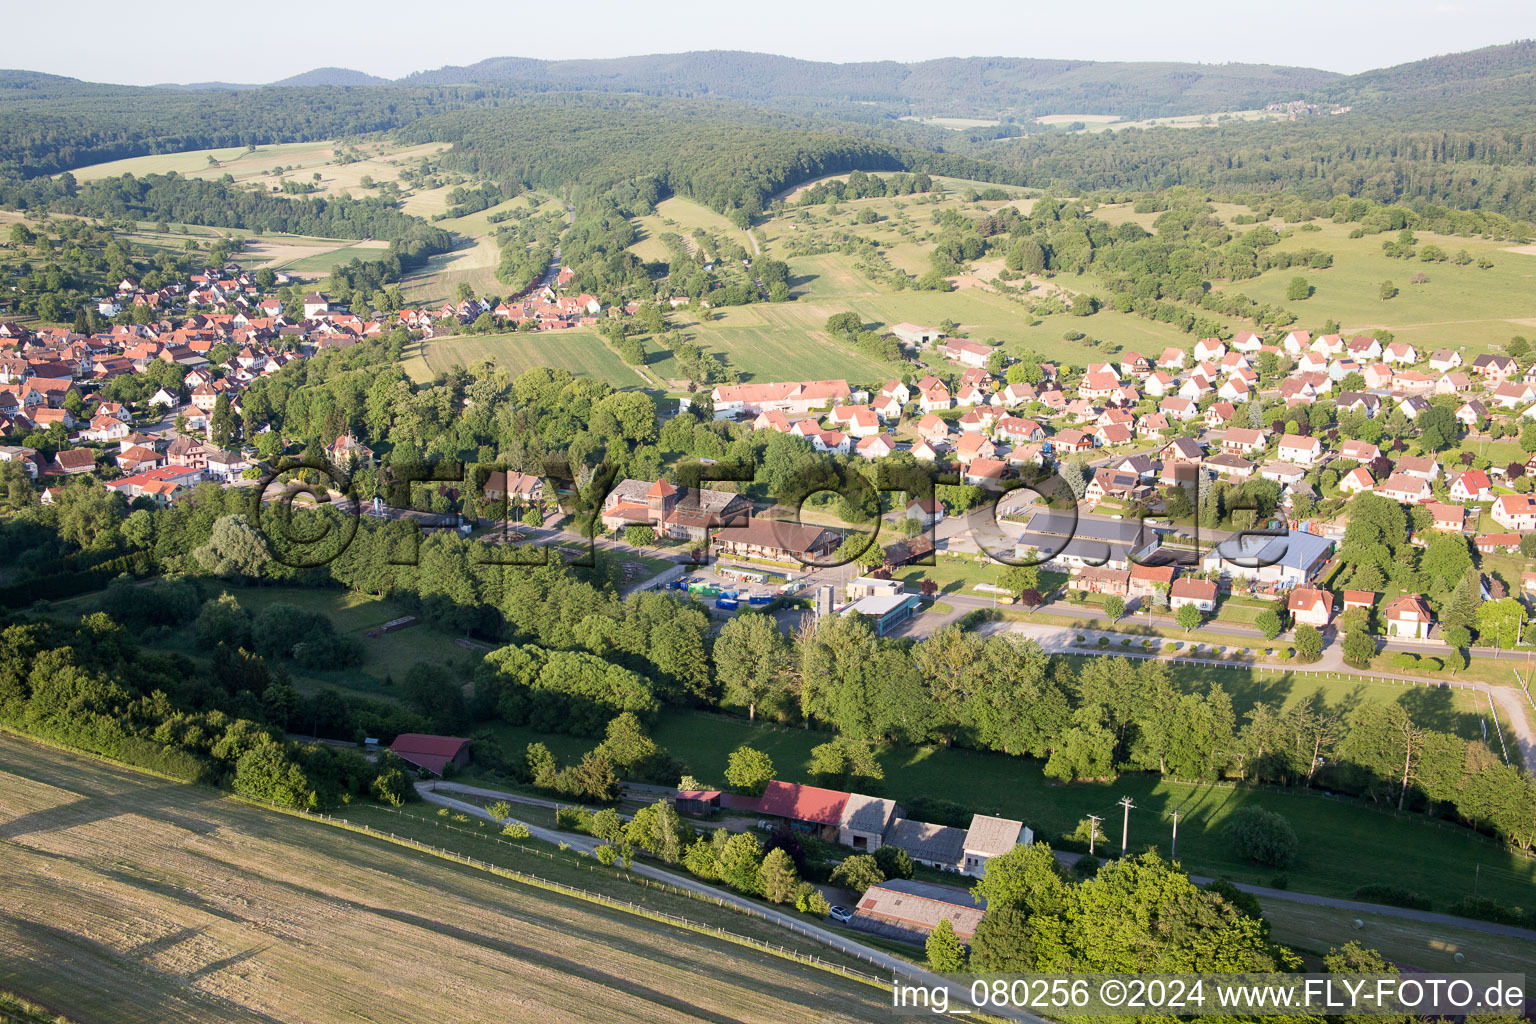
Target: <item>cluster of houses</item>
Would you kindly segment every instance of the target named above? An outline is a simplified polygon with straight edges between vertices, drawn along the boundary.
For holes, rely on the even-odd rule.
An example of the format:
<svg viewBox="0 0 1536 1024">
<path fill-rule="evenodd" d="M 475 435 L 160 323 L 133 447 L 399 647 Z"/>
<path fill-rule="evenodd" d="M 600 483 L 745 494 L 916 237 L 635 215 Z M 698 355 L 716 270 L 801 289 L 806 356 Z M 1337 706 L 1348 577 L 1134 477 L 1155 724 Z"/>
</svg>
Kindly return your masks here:
<svg viewBox="0 0 1536 1024">
<path fill-rule="evenodd" d="M 774 780 L 769 783 L 760 797 L 748 797 L 716 791 L 679 791 L 674 800 L 680 813 L 699 815 L 725 811 L 754 814 L 766 822 L 850 848 L 858 853 L 871 853 L 886 845 L 903 849 L 917 865 L 980 879 L 989 860 L 1034 842 L 1034 831 L 1018 820 L 975 813 L 967 828 L 937 825 L 905 817 L 905 809 L 894 800 Z M 919 940 L 936 926 L 940 917 L 949 917 L 962 941 L 970 938 L 984 911 L 963 889 L 912 882 L 897 879 L 866 890 L 851 924 L 898 937 Z M 952 906 L 949 910 L 924 905 L 935 901 Z"/>
</svg>

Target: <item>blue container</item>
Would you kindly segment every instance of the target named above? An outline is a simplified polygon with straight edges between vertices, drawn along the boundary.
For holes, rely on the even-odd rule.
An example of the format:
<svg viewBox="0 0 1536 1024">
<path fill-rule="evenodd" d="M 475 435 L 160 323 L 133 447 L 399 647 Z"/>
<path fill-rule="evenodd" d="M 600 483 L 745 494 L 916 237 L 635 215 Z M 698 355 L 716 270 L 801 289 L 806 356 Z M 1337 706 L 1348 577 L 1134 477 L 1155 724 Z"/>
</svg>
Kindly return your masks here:
<svg viewBox="0 0 1536 1024">
<path fill-rule="evenodd" d="M 737 610 L 739 603 L 735 598 L 720 597 L 716 599 L 714 607 L 725 610 Z"/>
</svg>

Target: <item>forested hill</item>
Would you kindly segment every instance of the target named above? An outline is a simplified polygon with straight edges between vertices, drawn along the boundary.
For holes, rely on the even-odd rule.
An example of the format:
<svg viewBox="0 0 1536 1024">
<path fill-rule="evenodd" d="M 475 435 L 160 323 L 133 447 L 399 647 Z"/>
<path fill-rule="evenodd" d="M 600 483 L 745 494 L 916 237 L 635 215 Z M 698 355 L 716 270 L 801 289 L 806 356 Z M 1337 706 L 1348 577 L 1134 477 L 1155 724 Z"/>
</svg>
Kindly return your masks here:
<svg viewBox="0 0 1536 1024">
<path fill-rule="evenodd" d="M 873 103 L 911 114 L 1033 117 L 1053 113 L 1097 113 L 1141 117 L 1210 112 L 1251 107 L 1297 96 L 1327 84 L 1342 76 L 1317 69 L 1251 64 L 1204 64 L 1161 62 L 1109 62 L 998 57 L 950 58 L 907 64 L 890 61 L 854 63 L 817 62 L 750 52 L 708 51 L 605 59 L 546 61 L 515 57 L 495 58 L 465 67 L 447 67 L 406 77 L 402 83 L 429 84 L 516 82 L 591 89 L 775 103 L 796 99 Z"/>
<path fill-rule="evenodd" d="M 906 170 L 1023 184 L 1023 175 L 982 161 L 888 142 L 875 132 L 762 110 L 707 102 L 596 94 L 559 94 L 480 111 L 466 111 L 418 121 L 399 131 L 410 142 L 451 142 L 453 148 L 441 158 L 444 167 L 579 198 L 604 192 L 621 183 L 688 196 L 722 212 L 759 213 L 780 190 L 819 176 L 855 170 Z"/>
<path fill-rule="evenodd" d="M 1523 101 L 1523 115 L 1528 119 L 1536 106 L 1536 40 L 1523 40 L 1514 43 L 1436 57 L 1367 72 L 1340 79 L 1314 90 L 1319 97 L 1340 104 L 1421 108 L 1426 111 L 1484 93 L 1506 94 Z"/>
<path fill-rule="evenodd" d="M 503 94 L 481 87 L 378 87 L 344 88 L 329 86 L 200 91 L 103 85 L 26 72 L 0 72 L 0 170 L 30 178 L 121 158 L 197 149 L 322 140 L 391 129 L 420 117 L 494 102 Z"/>
</svg>

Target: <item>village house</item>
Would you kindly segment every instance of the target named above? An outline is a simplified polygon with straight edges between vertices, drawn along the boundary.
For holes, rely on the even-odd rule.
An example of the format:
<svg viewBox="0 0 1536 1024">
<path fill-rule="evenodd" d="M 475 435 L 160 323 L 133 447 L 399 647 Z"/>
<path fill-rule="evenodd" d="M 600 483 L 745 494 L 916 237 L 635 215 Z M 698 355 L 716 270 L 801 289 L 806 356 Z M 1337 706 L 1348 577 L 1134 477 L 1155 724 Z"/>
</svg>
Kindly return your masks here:
<svg viewBox="0 0 1536 1024">
<path fill-rule="evenodd" d="M 1437 349 L 1431 355 L 1428 364 L 1431 370 L 1440 373 L 1446 373 L 1461 366 L 1463 361 L 1459 352 L 1451 349 Z"/>
<path fill-rule="evenodd" d="M 1217 585 L 1214 581 L 1187 577 L 1182 577 L 1172 582 L 1169 592 L 1169 606 L 1176 611 L 1186 605 L 1192 605 L 1203 612 L 1213 611 L 1216 605 L 1217 595 Z"/>
<path fill-rule="evenodd" d="M 1491 482 L 1486 472 L 1479 470 L 1467 470 L 1455 478 L 1449 488 L 1449 495 L 1452 500 L 1464 503 L 1484 503 L 1492 500 Z"/>
<path fill-rule="evenodd" d="M 1428 637 L 1432 623 L 1432 617 L 1428 604 L 1421 595 L 1403 595 L 1387 606 L 1384 615 L 1387 626 L 1387 636 L 1397 638 L 1424 639 Z"/>
<path fill-rule="evenodd" d="M 505 501 L 512 505 L 530 506 L 541 503 L 543 498 L 543 482 L 539 477 L 516 471 L 495 470 L 489 473 L 482 488 L 482 495 L 487 502 L 498 503 Z"/>
<path fill-rule="evenodd" d="M 1429 501 L 1433 495 L 1429 482 L 1420 477 L 1404 473 L 1398 472 L 1392 474 L 1376 488 L 1376 494 L 1402 504 L 1413 505 Z"/>
<path fill-rule="evenodd" d="M 1093 566 L 1084 566 L 1073 571 L 1068 580 L 1068 589 L 1091 593 L 1111 594 L 1122 597 L 1128 597 L 1129 591 L 1130 569 L 1117 570 Z"/>
<path fill-rule="evenodd" d="M 1140 477 L 1134 474 L 1119 472 L 1106 467 L 1100 467 L 1095 472 L 1085 491 L 1085 498 L 1090 502 L 1096 504 L 1108 498 L 1115 498 L 1125 500 L 1142 500 L 1151 496 L 1152 489 L 1141 481 Z"/>
<path fill-rule="evenodd" d="M 1431 501 L 1425 504 L 1432 516 L 1432 529 L 1443 532 L 1460 532 L 1464 529 L 1465 517 L 1465 510 L 1460 507 Z"/>
<path fill-rule="evenodd" d="M 1296 625 L 1310 625 L 1321 629 L 1327 626 L 1332 618 L 1334 597 L 1331 592 L 1312 587 L 1298 587 L 1290 592 L 1287 603 L 1287 609 Z"/>
<path fill-rule="evenodd" d="M 1167 591 L 1173 583 L 1176 570 L 1173 565 L 1159 566 L 1151 566 L 1135 563 L 1129 568 L 1129 595 L 1133 597 L 1151 598 L 1159 589 Z"/>
<path fill-rule="evenodd" d="M 1438 462 L 1433 456 L 1407 456 L 1398 460 L 1395 467 L 1397 472 L 1420 478 L 1434 484 L 1440 473 L 1440 467 Z"/>
<path fill-rule="evenodd" d="M 1221 444 L 1223 450 L 1237 455 L 1247 455 L 1263 448 L 1266 442 L 1264 431 L 1257 429 L 1236 427 L 1229 430 L 1222 439 Z"/>
<path fill-rule="evenodd" d="M 962 472 L 962 481 L 969 485 L 988 488 L 999 488 L 1007 464 L 994 458 L 983 457 L 972 460 Z"/>
<path fill-rule="evenodd" d="M 1322 444 L 1319 438 L 1287 434 L 1282 437 L 1277 450 L 1278 459 L 1305 467 L 1310 466 L 1322 456 Z"/>
<path fill-rule="evenodd" d="M 1494 354 L 1483 354 L 1474 358 L 1471 369 L 1476 373 L 1494 382 L 1500 382 L 1510 380 L 1518 371 L 1518 366 L 1515 360 L 1509 356 Z"/>
<path fill-rule="evenodd" d="M 1455 419 L 1467 430 L 1478 430 L 1488 418 L 1489 414 L 1487 409 L 1481 401 L 1472 400 L 1465 403 L 1456 410 Z"/>
<path fill-rule="evenodd" d="M 1507 529 L 1519 532 L 1527 532 L 1536 530 L 1536 500 L 1529 495 L 1515 494 L 1498 495 L 1492 506 L 1491 515 L 1495 522 Z"/>
</svg>

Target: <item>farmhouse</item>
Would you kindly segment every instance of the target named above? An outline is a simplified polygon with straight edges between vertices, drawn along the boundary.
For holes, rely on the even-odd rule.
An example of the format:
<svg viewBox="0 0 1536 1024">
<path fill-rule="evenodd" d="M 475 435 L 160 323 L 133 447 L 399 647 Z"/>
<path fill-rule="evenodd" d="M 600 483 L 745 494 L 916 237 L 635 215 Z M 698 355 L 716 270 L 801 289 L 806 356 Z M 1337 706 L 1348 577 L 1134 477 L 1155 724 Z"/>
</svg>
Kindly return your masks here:
<svg viewBox="0 0 1536 1024">
<path fill-rule="evenodd" d="M 884 836 L 884 844 L 905 850 L 915 863 L 939 870 L 959 871 L 963 858 L 963 847 L 966 836 L 966 829 L 937 825 L 905 818 L 895 818 Z"/>
<path fill-rule="evenodd" d="M 881 846 L 886 832 L 892 821 L 903 813 L 902 808 L 892 800 L 876 798 L 858 794 L 849 794 L 844 804 L 838 824 L 839 833 L 838 842 L 857 850 L 871 853 Z"/>
<path fill-rule="evenodd" d="M 963 844 L 963 854 L 962 873 L 974 877 L 982 877 L 987 861 L 994 857 L 1008 853 L 1018 845 L 1031 845 L 1034 840 L 1033 832 L 1021 822 L 1016 820 L 977 814 L 973 816 Z"/>
<path fill-rule="evenodd" d="M 954 339 L 944 343 L 939 349 L 944 358 L 971 367 L 985 367 L 993 350 L 985 345 L 962 339 Z"/>
<path fill-rule="evenodd" d="M 754 415 L 771 410 L 777 410 L 788 415 L 804 415 L 814 409 L 823 408 L 849 401 L 852 394 L 846 380 L 828 380 L 716 386 L 711 393 L 716 418 L 725 418 L 747 413 Z"/>
<path fill-rule="evenodd" d="M 891 328 L 891 332 L 898 340 L 911 347 L 919 347 L 937 340 L 944 336 L 943 332 L 936 328 L 922 326 L 906 322 L 894 324 Z"/>
</svg>

